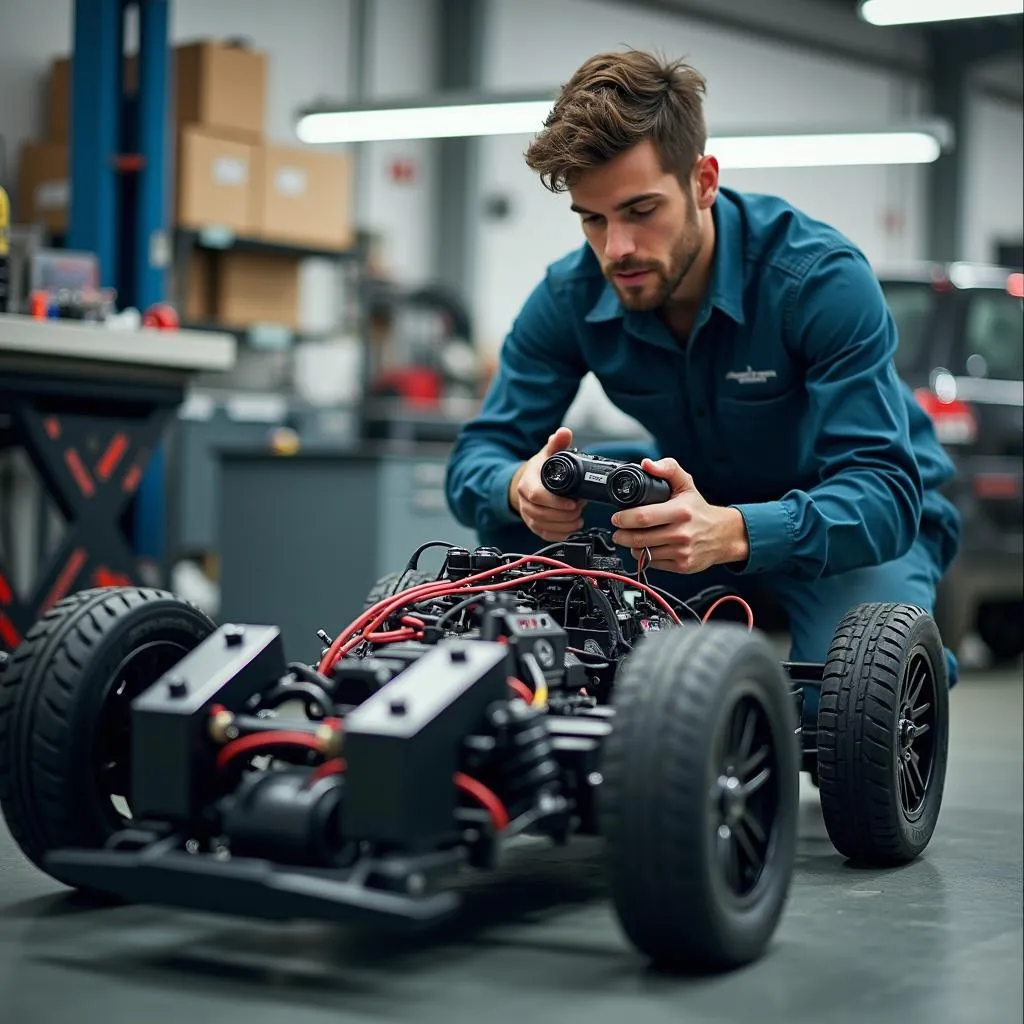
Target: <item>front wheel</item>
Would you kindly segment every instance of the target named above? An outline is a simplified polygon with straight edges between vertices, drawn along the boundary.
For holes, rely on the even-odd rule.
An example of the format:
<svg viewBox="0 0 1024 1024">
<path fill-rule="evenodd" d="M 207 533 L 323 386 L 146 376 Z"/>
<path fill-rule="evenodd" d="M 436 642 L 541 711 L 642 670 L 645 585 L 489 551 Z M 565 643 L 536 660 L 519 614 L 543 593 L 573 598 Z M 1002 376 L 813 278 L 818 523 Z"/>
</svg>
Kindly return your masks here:
<svg viewBox="0 0 1024 1024">
<path fill-rule="evenodd" d="M 604 752 L 600 807 L 612 897 L 621 926 L 634 946 L 658 964 L 719 969 L 740 966 L 761 956 L 775 931 L 788 896 L 795 857 L 798 811 L 799 757 L 795 703 L 774 650 L 763 635 L 732 624 L 721 623 L 647 633 L 620 669 L 614 692 L 615 720 Z"/>
<path fill-rule="evenodd" d="M 204 613 L 172 594 L 153 589 L 128 587 L 81 591 L 61 601 L 33 626 L 0 675 L 0 807 L 13 838 L 34 865 L 61 880 L 46 864 L 46 854 L 61 847 L 97 848 L 130 822 L 130 710 L 132 701 L 214 631 L 215 625 Z"/>
</svg>

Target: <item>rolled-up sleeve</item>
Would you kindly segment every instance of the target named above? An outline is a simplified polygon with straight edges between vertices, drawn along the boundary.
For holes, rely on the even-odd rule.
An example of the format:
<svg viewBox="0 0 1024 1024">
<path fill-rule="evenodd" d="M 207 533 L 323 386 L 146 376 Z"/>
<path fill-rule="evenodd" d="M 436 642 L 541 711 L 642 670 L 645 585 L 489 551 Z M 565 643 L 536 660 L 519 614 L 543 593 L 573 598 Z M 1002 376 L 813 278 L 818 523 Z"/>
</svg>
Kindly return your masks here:
<svg viewBox="0 0 1024 1024">
<path fill-rule="evenodd" d="M 531 293 L 501 347 L 497 369 L 478 414 L 462 427 L 452 452 L 446 472 L 446 493 L 450 509 L 459 522 L 478 531 L 514 521 L 517 517 L 508 502 L 508 488 L 517 466 L 540 450 L 552 432 L 560 426 L 586 372 L 569 306 L 548 275 Z"/>
<path fill-rule="evenodd" d="M 819 258 L 792 293 L 786 312 L 786 330 L 805 364 L 809 407 L 807 431 L 819 482 L 805 490 L 790 490 L 777 501 L 735 505 L 746 520 L 750 554 L 740 571 L 747 573 L 778 571 L 805 578 L 828 576 L 896 559 L 908 551 L 917 535 L 923 499 L 922 477 L 910 439 L 906 393 L 892 362 L 898 334 L 877 280 L 867 261 L 853 250 L 830 252 Z"/>
</svg>

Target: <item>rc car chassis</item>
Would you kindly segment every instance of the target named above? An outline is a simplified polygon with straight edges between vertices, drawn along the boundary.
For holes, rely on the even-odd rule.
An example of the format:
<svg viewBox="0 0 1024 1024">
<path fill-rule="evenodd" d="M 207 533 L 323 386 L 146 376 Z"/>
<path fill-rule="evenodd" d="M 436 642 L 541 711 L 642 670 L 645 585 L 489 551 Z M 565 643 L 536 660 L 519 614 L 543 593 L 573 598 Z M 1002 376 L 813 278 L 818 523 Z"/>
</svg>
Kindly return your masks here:
<svg viewBox="0 0 1024 1024">
<path fill-rule="evenodd" d="M 360 616 L 333 638 L 321 630 L 322 655 L 316 665 L 286 661 L 278 628 L 266 625 L 219 625 L 177 596 L 153 589 L 113 588 L 75 593 L 48 611 L 0 668 L 0 805 L 15 841 L 33 863 L 67 885 L 132 901 L 275 919 L 310 918 L 426 926 L 458 912 L 458 873 L 492 868 L 521 834 L 565 843 L 584 833 L 602 836 L 611 901 L 624 933 L 639 952 L 661 964 L 724 968 L 757 959 L 771 941 L 788 896 L 796 851 L 799 771 L 809 771 L 818 781 L 825 826 L 839 854 L 869 864 L 901 864 L 919 855 L 932 836 L 942 797 L 948 736 L 945 661 L 935 622 L 920 609 L 898 604 L 860 605 L 841 622 L 824 665 L 783 663 L 753 624 L 709 620 L 725 596 L 707 594 L 685 605 L 625 568 L 605 531 L 586 531 L 529 555 L 444 545 L 444 563 L 435 576 L 419 570 L 420 547 L 401 574 L 380 581 Z M 821 690 L 816 728 L 803 726 L 803 697 L 812 687 Z"/>
</svg>

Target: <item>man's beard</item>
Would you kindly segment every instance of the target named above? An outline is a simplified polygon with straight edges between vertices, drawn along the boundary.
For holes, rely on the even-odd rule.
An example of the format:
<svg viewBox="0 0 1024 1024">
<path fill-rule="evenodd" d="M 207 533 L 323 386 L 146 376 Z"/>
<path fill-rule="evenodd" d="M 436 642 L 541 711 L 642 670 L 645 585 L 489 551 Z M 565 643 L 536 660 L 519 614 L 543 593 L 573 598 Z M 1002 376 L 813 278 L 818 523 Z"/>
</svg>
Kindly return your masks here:
<svg viewBox="0 0 1024 1024">
<path fill-rule="evenodd" d="M 675 293 L 686 276 L 692 268 L 701 250 L 701 242 L 695 209 L 690 209 L 685 230 L 671 254 L 669 266 L 656 262 L 649 262 L 627 259 L 606 268 L 605 275 L 615 288 L 622 304 L 626 309 L 636 311 L 647 311 L 659 308 Z M 640 286 L 631 287 L 620 283 L 615 279 L 615 274 L 649 269 L 657 279 L 653 285 L 646 278 Z"/>
</svg>

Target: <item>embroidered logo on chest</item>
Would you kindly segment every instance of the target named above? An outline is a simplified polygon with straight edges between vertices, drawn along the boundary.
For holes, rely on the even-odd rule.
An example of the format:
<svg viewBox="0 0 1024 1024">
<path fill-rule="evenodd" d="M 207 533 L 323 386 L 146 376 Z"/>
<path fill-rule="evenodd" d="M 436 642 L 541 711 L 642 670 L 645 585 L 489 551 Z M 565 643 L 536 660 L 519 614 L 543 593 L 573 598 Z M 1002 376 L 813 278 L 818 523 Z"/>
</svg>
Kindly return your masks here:
<svg viewBox="0 0 1024 1024">
<path fill-rule="evenodd" d="M 748 365 L 746 369 L 742 371 L 731 371 L 726 374 L 726 380 L 735 381 L 741 384 L 761 384 L 765 383 L 769 380 L 774 378 L 778 375 L 775 370 L 754 370 Z"/>
</svg>

